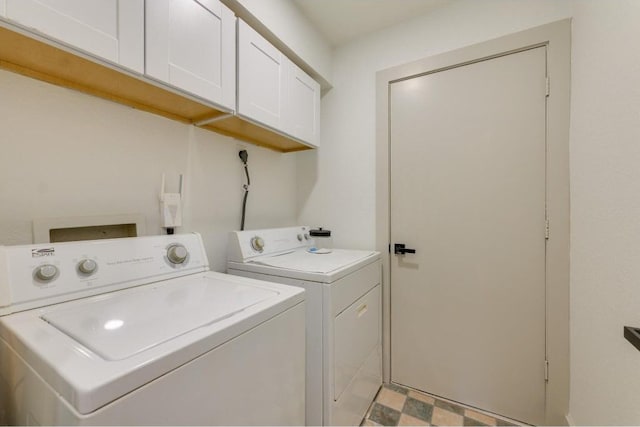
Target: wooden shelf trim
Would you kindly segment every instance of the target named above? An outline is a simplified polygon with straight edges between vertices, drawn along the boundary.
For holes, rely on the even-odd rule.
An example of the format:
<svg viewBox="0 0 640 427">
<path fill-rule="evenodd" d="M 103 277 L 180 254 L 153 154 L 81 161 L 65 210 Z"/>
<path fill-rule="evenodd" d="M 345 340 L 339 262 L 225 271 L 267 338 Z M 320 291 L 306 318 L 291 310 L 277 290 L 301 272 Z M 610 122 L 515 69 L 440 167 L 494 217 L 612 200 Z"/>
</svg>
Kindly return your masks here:
<svg viewBox="0 0 640 427">
<path fill-rule="evenodd" d="M 286 153 L 307 150 L 312 148 L 288 137 L 236 116 L 231 116 L 200 126 L 206 129 L 249 142 L 256 145 L 272 149 Z"/>
<path fill-rule="evenodd" d="M 72 89 L 185 123 L 221 115 L 227 113 L 204 103 L 195 101 L 152 83 L 142 76 L 137 77 L 115 69 L 107 65 L 91 60 L 70 52 L 64 48 L 28 36 L 0 25 L 0 68 L 60 86 Z"/>
<path fill-rule="evenodd" d="M 234 116 L 232 111 L 226 110 L 177 92 L 162 83 L 112 65 L 90 56 L 75 52 L 71 49 L 21 29 L 0 20 L 0 68 L 39 80 L 85 93 L 184 123 L 191 124 L 203 123 L 201 128 L 219 133 L 281 152 L 293 152 L 312 148 L 292 139 Z"/>
</svg>

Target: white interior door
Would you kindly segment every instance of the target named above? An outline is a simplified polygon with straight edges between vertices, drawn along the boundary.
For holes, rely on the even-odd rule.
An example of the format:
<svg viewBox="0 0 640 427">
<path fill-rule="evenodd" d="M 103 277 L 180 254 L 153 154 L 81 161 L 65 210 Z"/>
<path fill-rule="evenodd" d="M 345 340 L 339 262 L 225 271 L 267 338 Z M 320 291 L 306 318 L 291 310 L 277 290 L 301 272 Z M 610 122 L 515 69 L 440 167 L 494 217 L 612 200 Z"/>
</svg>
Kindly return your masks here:
<svg viewBox="0 0 640 427">
<path fill-rule="evenodd" d="M 391 377 L 392 381 L 526 422 L 543 424 L 545 405 L 545 282 L 546 48 L 540 47 L 392 83 L 390 90 L 391 243 L 403 243 L 417 252 L 391 256 Z"/>
</svg>

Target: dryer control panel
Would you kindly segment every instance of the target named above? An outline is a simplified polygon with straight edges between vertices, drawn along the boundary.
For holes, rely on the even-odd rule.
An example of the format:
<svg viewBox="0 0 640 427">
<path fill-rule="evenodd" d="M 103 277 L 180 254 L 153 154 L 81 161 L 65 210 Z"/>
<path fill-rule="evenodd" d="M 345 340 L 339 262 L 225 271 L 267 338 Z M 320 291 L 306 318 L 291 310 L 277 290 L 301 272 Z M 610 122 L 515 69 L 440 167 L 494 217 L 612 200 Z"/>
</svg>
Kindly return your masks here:
<svg viewBox="0 0 640 427">
<path fill-rule="evenodd" d="M 244 262 L 260 256 L 273 255 L 290 251 L 303 247 L 307 247 L 312 243 L 312 239 L 309 235 L 309 226 L 297 226 L 294 227 L 254 230 L 235 231 L 230 233 L 228 241 L 228 252 L 227 250 L 228 261 Z"/>
<path fill-rule="evenodd" d="M 140 285 L 208 270 L 208 261 L 200 235 L 194 234 L 150 236 L 129 238 L 0 247 L 0 315 Z"/>
</svg>

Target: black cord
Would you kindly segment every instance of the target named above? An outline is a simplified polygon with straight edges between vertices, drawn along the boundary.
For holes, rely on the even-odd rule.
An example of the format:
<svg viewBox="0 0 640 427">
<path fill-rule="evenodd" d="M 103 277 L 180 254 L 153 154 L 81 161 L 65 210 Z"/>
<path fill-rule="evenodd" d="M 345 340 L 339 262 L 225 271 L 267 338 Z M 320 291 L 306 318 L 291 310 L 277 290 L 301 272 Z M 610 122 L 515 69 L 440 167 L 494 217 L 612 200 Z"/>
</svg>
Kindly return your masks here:
<svg viewBox="0 0 640 427">
<path fill-rule="evenodd" d="M 247 180 L 247 183 L 243 187 L 245 191 L 243 199 L 242 208 L 241 222 L 240 231 L 244 230 L 245 219 L 246 211 L 246 206 L 249 190 L 250 183 L 250 179 L 247 162 L 248 160 L 248 155 L 246 150 L 239 151 L 239 155 L 244 165 L 245 172 Z"/>
<path fill-rule="evenodd" d="M 246 162 L 244 163 L 246 178 L 247 176 L 247 188 L 250 184 L 250 178 L 248 170 L 248 166 Z M 245 190 L 248 190 L 246 187 Z"/>
<path fill-rule="evenodd" d="M 241 231 L 244 230 L 245 216 L 246 208 L 246 204 L 249 191 L 246 189 L 244 194 L 242 208 L 242 212 L 241 225 L 240 229 Z"/>
</svg>

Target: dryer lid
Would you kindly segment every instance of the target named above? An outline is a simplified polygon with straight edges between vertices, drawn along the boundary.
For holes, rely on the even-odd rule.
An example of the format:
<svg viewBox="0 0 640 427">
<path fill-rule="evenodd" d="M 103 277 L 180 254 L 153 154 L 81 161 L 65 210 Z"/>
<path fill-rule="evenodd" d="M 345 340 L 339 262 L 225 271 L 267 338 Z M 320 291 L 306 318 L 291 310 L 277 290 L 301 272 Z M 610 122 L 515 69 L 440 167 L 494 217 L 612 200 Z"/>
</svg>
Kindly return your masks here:
<svg viewBox="0 0 640 427">
<path fill-rule="evenodd" d="M 203 326 L 215 323 L 274 296 L 278 295 L 278 291 L 235 283 L 223 283 L 209 277 L 198 277 L 179 286 L 164 287 L 148 291 L 124 295 L 116 293 L 105 296 L 75 307 L 51 311 L 43 315 L 43 319 L 104 359 L 112 361 L 125 359 Z"/>
<path fill-rule="evenodd" d="M 334 249 L 329 253 L 309 253 L 307 250 L 303 249 L 280 255 L 260 257 L 251 261 L 253 263 L 285 269 L 299 271 L 327 274 L 339 269 L 349 266 L 375 254 L 376 252 L 370 251 L 352 250 Z"/>
</svg>

